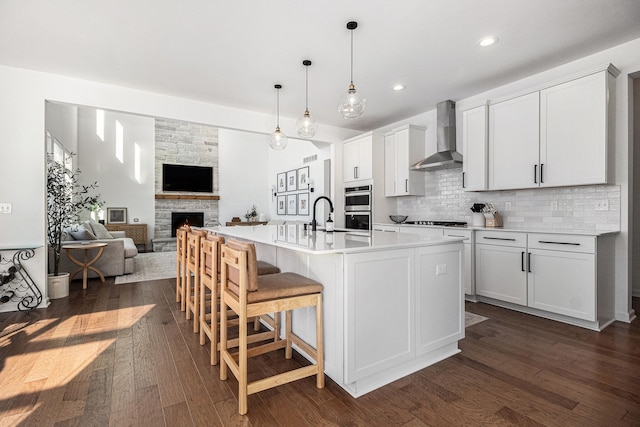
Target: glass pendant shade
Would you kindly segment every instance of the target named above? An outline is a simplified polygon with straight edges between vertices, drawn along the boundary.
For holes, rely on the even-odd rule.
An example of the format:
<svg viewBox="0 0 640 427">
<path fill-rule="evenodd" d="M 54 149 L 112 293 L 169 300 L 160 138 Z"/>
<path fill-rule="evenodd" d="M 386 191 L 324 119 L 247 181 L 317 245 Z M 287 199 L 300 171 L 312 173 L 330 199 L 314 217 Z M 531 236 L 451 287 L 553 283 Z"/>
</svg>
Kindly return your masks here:
<svg viewBox="0 0 640 427">
<path fill-rule="evenodd" d="M 361 94 L 357 92 L 353 84 L 351 84 L 347 93 L 343 97 L 340 104 L 338 109 L 340 113 L 344 119 L 354 119 L 360 117 L 364 112 L 366 103 L 366 99 L 363 98 Z"/>
<path fill-rule="evenodd" d="M 277 150 L 283 150 L 287 145 L 288 141 L 288 137 L 281 131 L 278 126 L 275 131 L 269 136 L 269 144 L 272 149 Z"/>
<path fill-rule="evenodd" d="M 280 130 L 279 123 L 279 90 L 283 87 L 279 83 L 274 86 L 277 91 L 277 123 L 275 131 L 269 136 L 269 144 L 272 149 L 276 150 L 280 150 L 284 149 L 287 145 L 288 141 L 288 137 Z"/>
<path fill-rule="evenodd" d="M 313 63 L 309 60 L 304 60 L 303 64 L 305 67 L 305 111 L 302 117 L 299 118 L 296 123 L 296 130 L 299 137 L 306 138 L 312 138 L 315 134 L 317 130 L 318 126 L 316 121 L 312 116 L 311 118 L 308 107 L 308 67 Z"/>
<path fill-rule="evenodd" d="M 351 21 L 347 23 L 346 27 L 351 33 L 351 44 L 350 71 L 351 81 L 347 93 L 343 96 L 339 105 L 338 110 L 344 119 L 354 119 L 360 117 L 364 112 L 366 103 L 366 99 L 361 95 L 363 94 L 357 92 L 353 82 L 353 32 L 357 27 L 357 22 Z"/>
<path fill-rule="evenodd" d="M 312 118 L 307 110 L 302 117 L 299 118 L 296 123 L 296 127 L 298 136 L 305 138 L 312 138 L 315 134 L 317 130 L 318 126 L 317 122 Z"/>
</svg>

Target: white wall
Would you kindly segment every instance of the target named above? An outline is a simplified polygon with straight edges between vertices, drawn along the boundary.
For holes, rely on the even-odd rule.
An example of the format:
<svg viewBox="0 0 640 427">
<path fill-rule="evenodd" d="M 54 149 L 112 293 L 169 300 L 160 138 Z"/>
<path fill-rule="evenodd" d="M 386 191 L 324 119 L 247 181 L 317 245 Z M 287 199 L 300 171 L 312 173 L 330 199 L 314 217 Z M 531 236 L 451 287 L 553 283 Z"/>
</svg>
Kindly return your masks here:
<svg viewBox="0 0 640 427">
<path fill-rule="evenodd" d="M 244 214 L 255 204 L 258 213 L 269 214 L 270 204 L 270 186 L 265 178 L 268 174 L 268 160 L 270 148 L 265 135 L 240 131 L 220 129 L 218 133 L 219 173 L 220 188 L 219 213 L 219 221 L 223 225 L 234 217 L 238 217 L 245 222 Z"/>
<path fill-rule="evenodd" d="M 630 215 L 633 221 L 631 229 L 633 237 L 631 239 L 633 247 L 633 253 L 637 259 L 640 254 L 640 215 L 638 214 L 640 211 L 640 170 L 634 170 L 633 165 L 640 165 L 640 75 L 637 75 L 633 82 L 633 100 L 630 104 L 633 111 L 633 132 L 631 136 L 634 142 L 630 143 L 633 150 L 631 171 L 632 171 L 633 188 L 632 213 L 635 212 L 635 215 Z M 632 267 L 633 289 L 633 296 L 640 297 L 640 263 L 636 261 L 631 263 Z"/>
<path fill-rule="evenodd" d="M 10 247 L 31 245 L 40 247 L 27 266 L 32 277 L 45 294 L 43 306 L 47 303 L 46 293 L 45 224 L 45 101 L 50 100 L 65 103 L 93 107 L 206 124 L 223 128 L 242 129 L 267 135 L 271 132 L 276 117 L 206 103 L 88 81 L 10 67 L 0 65 L 0 158 L 21 160 L 6 162 L 0 170 L 0 203 L 12 203 L 12 214 L 0 214 L 0 239 L 2 247 Z M 317 135 L 317 140 L 329 142 L 339 141 L 354 135 L 353 131 L 322 125 Z M 280 117 L 282 130 L 295 129 L 295 119 Z M 0 312 L 7 309 L 6 304 L 0 307 Z"/>
<path fill-rule="evenodd" d="M 88 184 L 97 181 L 99 186 L 97 190 L 105 204 L 103 208 L 105 215 L 108 207 L 127 207 L 127 223 L 135 223 L 135 218 L 142 224 L 147 224 L 149 239 L 153 236 L 155 211 L 154 170 L 155 142 L 154 119 L 142 116 L 108 111 L 104 111 L 104 140 L 97 134 L 96 121 L 97 110 L 93 108 L 82 108 L 78 108 L 78 167 L 82 170 L 81 183 Z M 117 152 L 116 125 L 122 126 L 123 134 L 121 160 Z"/>
<path fill-rule="evenodd" d="M 70 105 L 50 103 L 46 103 L 45 111 L 46 119 L 46 128 L 51 134 L 55 138 L 68 150 L 77 154 L 78 150 L 78 107 Z M 73 162 L 76 162 L 76 157 Z"/>
</svg>

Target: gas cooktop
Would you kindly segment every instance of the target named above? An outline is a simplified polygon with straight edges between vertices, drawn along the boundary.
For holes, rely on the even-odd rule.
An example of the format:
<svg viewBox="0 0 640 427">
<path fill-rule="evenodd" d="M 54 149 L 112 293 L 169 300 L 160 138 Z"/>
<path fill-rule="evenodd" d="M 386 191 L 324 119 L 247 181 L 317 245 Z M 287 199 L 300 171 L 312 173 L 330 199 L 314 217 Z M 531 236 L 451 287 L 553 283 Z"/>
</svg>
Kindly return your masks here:
<svg viewBox="0 0 640 427">
<path fill-rule="evenodd" d="M 417 221 L 407 221 L 403 224 L 416 225 L 425 225 L 455 227 L 466 227 L 468 222 L 458 221 L 434 220 L 421 220 Z"/>
</svg>

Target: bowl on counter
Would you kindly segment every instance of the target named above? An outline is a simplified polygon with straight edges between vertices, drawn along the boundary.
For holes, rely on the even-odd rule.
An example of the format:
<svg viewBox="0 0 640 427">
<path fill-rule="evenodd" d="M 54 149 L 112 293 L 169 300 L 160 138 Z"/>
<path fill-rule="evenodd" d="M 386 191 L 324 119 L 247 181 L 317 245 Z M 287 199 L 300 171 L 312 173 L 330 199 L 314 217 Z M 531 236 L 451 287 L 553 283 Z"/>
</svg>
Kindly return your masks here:
<svg viewBox="0 0 640 427">
<path fill-rule="evenodd" d="M 408 216 L 402 215 L 391 215 L 389 216 L 392 221 L 397 224 L 400 224 L 407 220 Z"/>
</svg>

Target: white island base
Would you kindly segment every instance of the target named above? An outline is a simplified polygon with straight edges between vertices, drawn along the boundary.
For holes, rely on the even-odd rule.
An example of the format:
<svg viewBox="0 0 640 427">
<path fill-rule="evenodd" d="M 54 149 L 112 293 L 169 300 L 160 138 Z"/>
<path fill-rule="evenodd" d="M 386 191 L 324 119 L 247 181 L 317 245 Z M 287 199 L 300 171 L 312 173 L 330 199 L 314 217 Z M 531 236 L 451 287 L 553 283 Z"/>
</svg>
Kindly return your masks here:
<svg viewBox="0 0 640 427">
<path fill-rule="evenodd" d="M 464 337 L 464 296 L 461 278 L 463 250 L 461 239 L 437 238 L 399 233 L 372 232 L 368 233 L 307 233 L 296 226 L 296 231 L 280 228 L 285 226 L 257 226 L 253 227 L 220 227 L 211 230 L 227 237 L 239 238 L 255 243 L 259 259 L 275 264 L 283 271 L 292 271 L 323 283 L 325 373 L 354 397 L 358 397 L 455 354 L 459 352 L 457 342 Z M 294 332 L 311 344 L 315 344 L 315 319 L 314 308 L 294 310 L 292 324 Z"/>
</svg>

